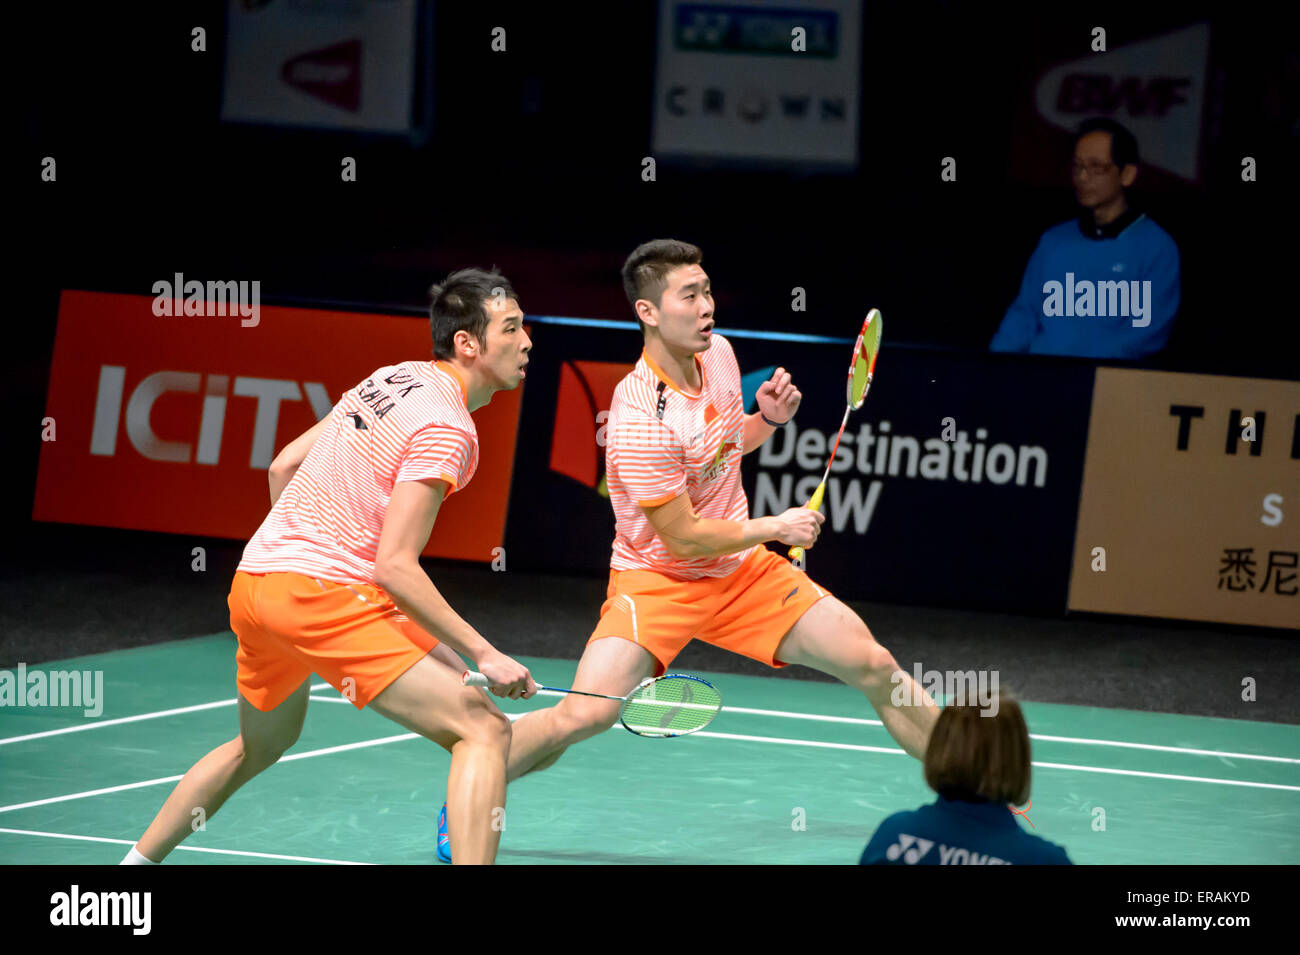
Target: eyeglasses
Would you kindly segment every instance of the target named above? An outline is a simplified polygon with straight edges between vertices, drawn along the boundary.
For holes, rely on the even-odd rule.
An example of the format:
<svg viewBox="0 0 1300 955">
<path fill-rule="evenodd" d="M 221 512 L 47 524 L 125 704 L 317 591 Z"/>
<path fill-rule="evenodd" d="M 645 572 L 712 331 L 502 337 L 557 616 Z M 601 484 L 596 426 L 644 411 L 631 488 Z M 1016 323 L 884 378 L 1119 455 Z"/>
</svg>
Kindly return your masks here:
<svg viewBox="0 0 1300 955">
<path fill-rule="evenodd" d="M 1103 163 L 1096 161 L 1084 163 L 1073 162 L 1070 167 L 1072 176 L 1077 177 L 1086 171 L 1090 177 L 1097 177 L 1105 175 L 1115 168 L 1115 164 L 1110 162 Z"/>
</svg>

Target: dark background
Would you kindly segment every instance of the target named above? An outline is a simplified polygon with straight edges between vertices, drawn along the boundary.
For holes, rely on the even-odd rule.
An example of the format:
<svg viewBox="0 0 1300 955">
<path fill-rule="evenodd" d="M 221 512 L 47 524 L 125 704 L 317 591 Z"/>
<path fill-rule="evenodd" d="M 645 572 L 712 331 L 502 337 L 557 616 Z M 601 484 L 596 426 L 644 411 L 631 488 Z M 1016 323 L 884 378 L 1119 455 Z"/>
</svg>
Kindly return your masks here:
<svg viewBox="0 0 1300 955">
<path fill-rule="evenodd" d="M 1176 238 L 1182 255 L 1183 303 L 1169 348 L 1149 364 L 1183 370 L 1294 378 L 1300 370 L 1294 289 L 1296 177 L 1300 164 L 1300 57 L 1284 16 L 1237 4 L 1091 5 L 1077 10 L 929 2 L 864 5 L 859 167 L 850 173 L 806 174 L 659 164 L 657 182 L 641 182 L 641 159 L 650 154 L 657 4 L 632 0 L 601 4 L 439 2 L 432 7 L 433 48 L 416 68 L 432 72 L 434 135 L 419 147 L 403 139 L 221 123 L 225 3 L 208 1 L 179 4 L 22 4 L 11 13 L 23 20 L 11 38 L 24 116 L 11 255 L 16 255 L 6 403 L 26 420 L 41 413 L 60 287 L 146 293 L 159 275 L 259 277 L 264 302 L 314 300 L 422 308 L 428 284 L 458 266 L 497 264 L 512 278 L 529 313 L 628 319 L 616 271 L 629 250 L 649 237 L 674 236 L 701 244 L 715 286 L 719 325 L 841 334 L 847 317 L 877 306 L 890 318 L 890 340 L 983 351 L 1017 290 L 1026 261 L 1044 228 L 1076 213 L 1066 173 L 1071 139 L 1059 133 L 1060 186 L 1039 188 L 1011 178 L 1015 150 L 1043 132 L 1026 119 L 1035 78 L 1055 61 L 1087 55 L 1091 28 L 1106 26 L 1110 50 L 1205 19 L 1212 27 L 1201 184 L 1144 169 L 1130 197 Z M 29 440 L 20 459 L 22 481 L 31 485 L 39 440 Z M 1240 161 L 1247 154 L 1258 160 L 1259 182 L 1240 182 Z M 357 158 L 358 182 L 340 182 L 340 157 Z M 43 156 L 58 159 L 58 183 L 38 180 Z M 190 29 L 207 27 L 208 52 L 190 52 Z M 491 28 L 507 28 L 508 53 L 490 52 Z M 940 182 L 939 161 L 957 157 L 958 181 Z M 807 289 L 808 312 L 790 312 L 790 289 Z"/>
<path fill-rule="evenodd" d="M 1090 28 L 1105 25 L 1111 50 L 1204 19 L 1213 25 L 1202 182 L 1195 186 L 1146 168 L 1132 196 L 1180 243 L 1185 301 L 1169 360 L 1173 365 L 1247 373 L 1294 373 L 1297 365 L 1268 345 L 1296 311 L 1285 289 L 1292 259 L 1300 72 L 1292 29 L 1277 16 L 1238 4 L 1158 6 L 1088 4 L 1083 10 L 989 10 L 987 4 L 865 4 L 859 169 L 846 175 L 687 168 L 660 162 L 657 183 L 640 181 L 640 159 L 650 154 L 656 4 L 622 0 L 605 4 L 437 3 L 433 11 L 434 136 L 420 147 L 395 139 L 220 123 L 224 4 L 84 5 L 73 18 L 59 5 L 22 5 L 30 24 L 15 36 L 29 136 L 22 159 L 23 239 L 36 267 L 21 284 L 50 291 L 62 285 L 144 293 L 157 275 L 173 271 L 260 276 L 265 296 L 423 306 L 428 283 L 454 266 L 495 261 L 516 281 L 530 313 L 630 318 L 615 275 L 627 251 L 650 236 L 675 235 L 701 244 L 717 288 L 720 323 L 760 328 L 790 326 L 790 288 L 808 289 L 807 331 L 833 330 L 871 304 L 891 317 L 891 340 L 983 349 L 1017 290 L 1026 260 L 1043 229 L 1075 213 L 1066 170 L 1071 140 L 1059 135 L 1059 186 L 1044 190 L 1011 179 L 1013 152 L 1028 134 L 1024 117 L 1036 76 L 1059 59 L 1087 56 Z M 58 158 L 58 185 L 40 183 L 34 172 L 46 154 Z M 208 53 L 190 53 L 189 30 L 207 26 Z M 488 49 L 493 25 L 508 28 L 508 53 Z M 358 182 L 340 182 L 339 159 L 357 157 Z M 1239 181 L 1244 155 L 1258 159 L 1259 182 Z M 939 160 L 957 157 L 958 181 L 940 182 Z M 42 327 L 54 317 L 48 305 L 34 310 Z"/>
<path fill-rule="evenodd" d="M 1091 28 L 1105 25 L 1111 49 L 1204 19 L 1213 27 L 1201 183 L 1193 185 L 1145 169 L 1132 196 L 1179 242 L 1184 301 L 1169 349 L 1149 364 L 1183 370 L 1294 378 L 1300 369 L 1295 342 L 1295 186 L 1300 69 L 1293 30 L 1279 9 L 1229 3 L 1002 8 L 935 1 L 864 6 L 859 167 L 851 172 L 813 174 L 659 164 L 657 183 L 641 182 L 641 159 L 650 154 L 656 4 L 620 0 L 601 4 L 438 2 L 432 13 L 433 134 L 429 142 L 221 124 L 224 4 L 20 4 L 8 49 L 22 133 L 13 200 L 3 406 L 21 437 L 9 463 L 5 599 L 12 621 L 40 617 L 79 653 L 132 626 L 156 640 L 224 627 L 224 589 L 238 549 L 217 560 L 203 585 L 188 572 L 189 538 L 36 525 L 29 520 L 59 288 L 148 293 L 153 280 L 174 273 L 261 279 L 263 301 L 357 302 L 375 309 L 424 306 L 428 283 L 463 265 L 498 265 L 514 280 L 528 313 L 628 319 L 616 272 L 627 252 L 649 237 L 674 236 L 701 244 L 717 295 L 719 325 L 839 335 L 873 304 L 889 317 L 890 342 L 982 352 L 1019 286 L 1025 262 L 1043 230 L 1076 212 L 1066 173 L 1071 139 L 1058 133 L 1060 185 L 1049 189 L 1017 181 L 1010 172 L 1018 144 L 1039 133 L 1024 126 L 1034 80 L 1050 64 L 1087 53 Z M 1060 699 L 1076 692 L 1098 701 L 1115 661 L 1101 658 L 1095 680 L 1059 674 Z M 1228 628 L 1194 628 L 1209 675 Z M 806 288 L 810 310 L 792 320 L 790 289 Z M 1258 160 L 1259 182 L 1241 183 L 1240 160 L 1248 154 Z M 488 48 L 494 25 L 508 28 L 508 54 Z M 208 52 L 190 52 L 190 29 L 208 28 Z M 39 181 L 43 156 L 57 157 L 58 183 Z M 939 161 L 958 158 L 958 182 L 940 182 Z M 342 156 L 357 158 L 358 182 L 340 182 Z M 23 638 L 0 656 L 39 660 Z M 1153 655 L 1160 644 L 1154 623 L 1138 635 Z M 968 667 L 990 659 L 983 651 L 954 660 Z M 955 618 L 934 633 L 970 629 Z M 1186 647 L 1188 628 L 1170 625 Z"/>
</svg>

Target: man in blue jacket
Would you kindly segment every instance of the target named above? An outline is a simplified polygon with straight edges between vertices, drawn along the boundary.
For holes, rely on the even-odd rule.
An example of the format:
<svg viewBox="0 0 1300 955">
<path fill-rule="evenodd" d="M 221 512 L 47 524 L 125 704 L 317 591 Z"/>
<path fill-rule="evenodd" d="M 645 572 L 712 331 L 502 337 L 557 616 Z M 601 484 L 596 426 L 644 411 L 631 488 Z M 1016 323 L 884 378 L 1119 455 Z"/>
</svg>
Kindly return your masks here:
<svg viewBox="0 0 1300 955">
<path fill-rule="evenodd" d="M 1111 359 L 1139 359 L 1158 352 L 1167 344 L 1180 300 L 1180 261 L 1177 246 L 1167 232 L 1129 203 L 1126 194 L 1138 175 L 1138 151 L 1135 137 L 1120 124 L 1108 119 L 1085 120 L 1076 136 L 1072 166 L 1073 188 L 1082 211 L 1078 218 L 1050 227 L 1042 236 L 1027 265 L 1019 291 L 990 344 L 992 350 Z"/>
</svg>

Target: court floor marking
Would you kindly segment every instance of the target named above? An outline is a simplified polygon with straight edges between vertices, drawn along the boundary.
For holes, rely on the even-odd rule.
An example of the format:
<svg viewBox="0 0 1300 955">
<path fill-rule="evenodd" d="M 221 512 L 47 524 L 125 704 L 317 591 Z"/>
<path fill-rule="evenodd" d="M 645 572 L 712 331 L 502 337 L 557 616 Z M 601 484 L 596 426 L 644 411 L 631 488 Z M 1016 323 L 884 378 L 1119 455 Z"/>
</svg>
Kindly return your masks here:
<svg viewBox="0 0 1300 955">
<path fill-rule="evenodd" d="M 343 865 L 374 865 L 369 863 L 238 850 L 233 850 L 177 845 L 174 851 L 184 851 L 261 858 L 297 862 Z M 120 839 L 7 828 L 0 828 L 0 834 L 8 834 L 134 846 L 136 841 Z"/>
<path fill-rule="evenodd" d="M 1098 745 L 1209 756 L 1214 757 L 1246 759 L 1293 764 L 1300 764 L 1300 758 L 1261 755 L 1238 753 L 1152 744 L 1035 734 L 1030 734 L 1032 740 L 1063 742 L 1085 745 Z"/>
<path fill-rule="evenodd" d="M 152 712 L 45 731 L 0 739 L 0 745 L 26 741 L 70 733 L 79 732 L 128 723 L 235 705 L 238 698 Z"/>
<path fill-rule="evenodd" d="M 1270 789 L 1300 792 L 1300 786 L 1254 782 L 1227 779 L 1034 761 L 1030 764 L 1035 767 L 1193 782 L 1212 783 L 1251 788 Z M 854 744 L 700 731 L 689 735 L 726 740 L 892 754 L 906 755 L 901 749 Z M 184 776 L 176 775 L 150 780 L 53 797 L 0 807 L 1 813 L 178 781 Z M 407 733 L 283 756 L 280 761 L 285 762 L 421 738 L 417 733 Z M 331 702 L 351 704 L 344 698 L 326 698 Z M 505 714 L 513 720 L 523 717 L 523 713 Z"/>
<path fill-rule="evenodd" d="M 38 806 L 107 794 L 179 781 L 183 778 L 183 774 L 109 787 L 0 807 L 0 813 Z M 350 750 L 382 745 L 393 742 L 420 738 L 418 734 L 407 733 L 387 737 L 282 756 L 278 762 L 291 761 Z"/>
<path fill-rule="evenodd" d="M 1030 733 L 1031 740 L 1063 742 L 1085 745 L 1108 746 L 1223 758 L 1299 764 L 1300 760 L 1296 758 L 1231 752 L 1111 740 L 1057 736 Z M 25 741 L 157 718 L 235 705 L 237 698 L 157 711 L 77 726 L 68 727 L 0 739 L 0 745 Z M 859 725 L 883 726 L 881 721 L 868 719 L 750 708 L 730 707 L 726 711 L 760 715 Z M 341 696 L 332 697 L 311 695 L 310 699 L 314 701 L 352 704 Z M 329 684 L 319 684 L 311 687 L 309 692 L 313 694 L 333 690 Z M 894 750 L 886 748 L 878 751 L 889 752 Z"/>
<path fill-rule="evenodd" d="M 1210 777 L 1204 777 L 1046 762 L 1031 761 L 1033 767 L 1060 769 L 1087 772 L 1231 785 L 1255 788 L 1275 789 L 1300 792 L 1300 786 L 1232 780 Z M 851 744 L 719 733 L 707 731 L 699 731 L 689 735 L 734 740 L 778 744 L 798 745 L 856 751 L 905 754 L 903 750 Z"/>
</svg>

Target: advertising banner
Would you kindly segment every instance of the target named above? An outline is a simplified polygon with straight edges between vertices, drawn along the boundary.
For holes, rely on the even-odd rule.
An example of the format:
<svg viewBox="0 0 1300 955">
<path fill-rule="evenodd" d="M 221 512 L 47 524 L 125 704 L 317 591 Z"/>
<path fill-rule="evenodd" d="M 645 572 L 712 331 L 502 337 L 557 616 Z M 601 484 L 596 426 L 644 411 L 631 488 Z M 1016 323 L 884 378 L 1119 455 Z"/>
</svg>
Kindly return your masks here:
<svg viewBox="0 0 1300 955">
<path fill-rule="evenodd" d="M 826 167 L 853 167 L 857 163 L 862 6 L 854 0 L 819 0 L 815 3 L 774 5 L 743 0 L 717 0 L 705 3 L 661 0 L 658 31 L 653 138 L 653 155 L 708 160 L 734 160 L 775 164 L 807 164 Z"/>
<path fill-rule="evenodd" d="M 33 515 L 34 519 L 240 539 L 251 537 L 270 509 L 267 470 L 275 453 L 329 412 L 342 393 L 385 364 L 431 358 L 429 322 L 409 317 L 265 306 L 213 315 L 215 301 L 69 291 L 62 293 L 45 413 L 53 422 L 53 439 L 42 443 Z M 503 538 L 521 396 L 518 390 L 500 393 L 474 415 L 481 448 L 478 472 L 468 487 L 449 498 L 439 515 L 426 555 L 488 562 Z M 176 288 L 200 287 L 177 276 Z"/>
<path fill-rule="evenodd" d="M 221 116 L 222 120 L 389 133 L 407 133 L 413 125 L 414 88 L 418 7 L 416 0 L 389 0 L 379 3 L 356 0 L 292 0 L 288 2 L 229 1 L 227 12 L 226 59 Z"/>
<path fill-rule="evenodd" d="M 1289 628 L 1300 625 L 1300 383 L 1103 367 L 1097 371 L 1071 579 L 1069 609 Z"/>
<path fill-rule="evenodd" d="M 1065 603 L 1093 369 L 1088 363 L 953 354 L 889 344 L 887 337 L 866 404 L 850 418 L 822 505 L 828 519 L 818 545 L 807 553 L 807 571 L 843 597 L 1062 613 Z M 607 573 L 615 524 L 604 484 L 603 427 L 615 384 L 631 369 L 641 350 L 640 331 L 538 325 L 523 416 L 507 544 L 512 557 L 533 566 Z M 729 338 L 739 360 L 747 411 L 753 411 L 755 390 L 779 365 L 788 369 L 805 397 L 797 418 L 744 459 L 742 474 L 752 516 L 770 515 L 805 502 L 819 482 L 845 406 L 845 377 L 852 344 L 760 340 L 737 336 Z"/>
<path fill-rule="evenodd" d="M 1068 152 L 1052 152 L 1059 139 L 1039 134 L 1044 127 L 1070 135 L 1084 118 L 1107 117 L 1120 122 L 1136 136 L 1142 167 L 1174 175 L 1185 184 L 1200 180 L 1204 115 L 1209 73 L 1211 30 L 1208 23 L 1195 23 L 1168 33 L 1061 60 L 1043 71 L 1033 89 L 1034 120 L 1025 124 L 1011 155 L 1013 175 L 1023 181 L 1062 187 L 1068 184 Z"/>
</svg>

